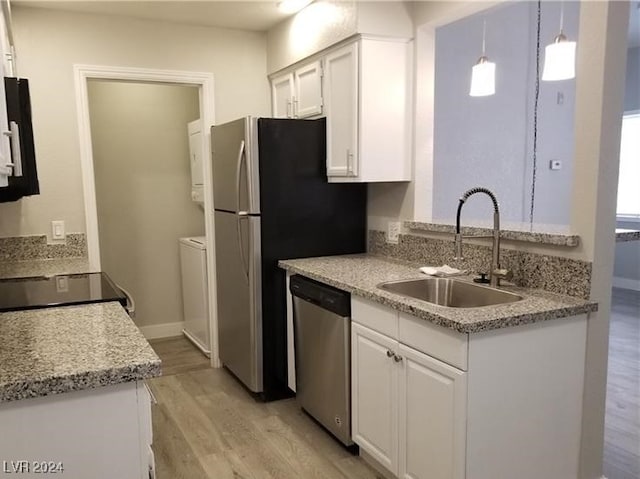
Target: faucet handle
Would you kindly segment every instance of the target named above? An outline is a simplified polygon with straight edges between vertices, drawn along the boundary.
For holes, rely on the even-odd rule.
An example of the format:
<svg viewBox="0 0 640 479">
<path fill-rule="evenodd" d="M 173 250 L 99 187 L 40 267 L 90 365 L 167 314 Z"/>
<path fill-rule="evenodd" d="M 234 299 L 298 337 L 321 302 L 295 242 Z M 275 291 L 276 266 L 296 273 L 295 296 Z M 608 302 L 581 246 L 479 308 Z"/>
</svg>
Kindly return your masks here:
<svg viewBox="0 0 640 479">
<path fill-rule="evenodd" d="M 510 270 L 502 268 L 500 268 L 493 271 L 492 274 L 500 279 L 503 279 L 507 281 L 511 281 L 513 278 L 513 272 Z"/>
</svg>

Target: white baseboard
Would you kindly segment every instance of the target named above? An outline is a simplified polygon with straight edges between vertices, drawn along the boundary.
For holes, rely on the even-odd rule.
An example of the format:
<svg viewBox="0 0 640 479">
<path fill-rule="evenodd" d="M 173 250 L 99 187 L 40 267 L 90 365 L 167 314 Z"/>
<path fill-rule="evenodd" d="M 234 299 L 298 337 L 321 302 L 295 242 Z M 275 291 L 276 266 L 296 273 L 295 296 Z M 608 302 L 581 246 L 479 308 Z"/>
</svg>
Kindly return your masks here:
<svg viewBox="0 0 640 479">
<path fill-rule="evenodd" d="M 613 286 L 618 288 L 627 289 L 638 291 L 640 291 L 640 280 L 633 279 L 629 278 L 619 277 L 613 277 Z"/>
<path fill-rule="evenodd" d="M 143 326 L 139 327 L 139 328 L 146 339 L 155 339 L 171 337 L 180 336 L 182 335 L 182 331 L 184 327 L 184 322 L 174 322 L 172 323 L 166 323 L 155 325 L 147 326 Z"/>
</svg>

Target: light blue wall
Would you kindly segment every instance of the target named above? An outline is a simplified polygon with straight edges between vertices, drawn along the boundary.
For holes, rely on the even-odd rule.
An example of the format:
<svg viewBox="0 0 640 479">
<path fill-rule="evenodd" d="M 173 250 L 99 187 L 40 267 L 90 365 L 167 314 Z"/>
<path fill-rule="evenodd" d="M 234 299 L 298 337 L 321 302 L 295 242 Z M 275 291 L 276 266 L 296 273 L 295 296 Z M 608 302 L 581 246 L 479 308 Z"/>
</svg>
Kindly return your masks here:
<svg viewBox="0 0 640 479">
<path fill-rule="evenodd" d="M 614 277 L 635 282 L 636 287 L 640 288 L 640 241 L 635 241 L 631 242 L 626 242 L 616 243 L 615 259 L 614 266 Z M 640 110 L 640 47 L 628 48 L 625 99 L 624 107 L 625 111 L 635 111 Z M 634 229 L 640 229 L 640 222 L 633 222 L 617 221 L 617 228 Z"/>
<path fill-rule="evenodd" d="M 635 111 L 640 110 L 640 47 L 634 47 L 628 49 L 627 57 L 626 86 L 624 101 L 624 111 Z"/>
<path fill-rule="evenodd" d="M 529 221 L 532 169 L 533 105 L 535 86 L 535 50 L 537 7 L 534 2 L 512 2 L 460 20 L 436 29 L 434 172 L 433 220 L 449 221 L 454 218 L 459 196 L 472 186 L 484 186 L 496 192 L 501 206 L 501 216 L 504 223 Z M 535 224 L 569 224 L 572 173 L 575 80 L 541 82 L 538 108 L 538 153 L 536 177 Z M 496 65 L 496 94 L 488 97 L 469 97 L 471 70 L 481 53 L 483 19 L 487 21 L 486 54 Z M 544 46 L 552 41 L 559 29 L 560 4 L 556 2 L 542 2 L 541 31 L 541 69 L 543 62 Z M 467 225 L 475 219 L 490 219 L 490 208 L 486 198 L 472 197 L 462 214 Z M 565 34 L 572 39 L 577 39 L 579 6 L 577 2 L 565 2 Z M 549 170 L 549 162 L 552 158 L 562 160 L 562 170 Z M 558 93 L 564 95 L 562 104 L 557 103 Z"/>
</svg>

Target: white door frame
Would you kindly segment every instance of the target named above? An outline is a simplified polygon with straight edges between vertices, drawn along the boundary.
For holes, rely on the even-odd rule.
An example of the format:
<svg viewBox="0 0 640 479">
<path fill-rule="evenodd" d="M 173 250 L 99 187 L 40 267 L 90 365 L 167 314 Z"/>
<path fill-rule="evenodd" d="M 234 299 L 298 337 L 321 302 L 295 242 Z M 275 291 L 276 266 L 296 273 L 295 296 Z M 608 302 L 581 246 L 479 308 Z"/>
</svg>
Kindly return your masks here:
<svg viewBox="0 0 640 479">
<path fill-rule="evenodd" d="M 108 66 L 75 64 L 74 71 L 80 150 L 85 212 L 86 232 L 89 266 L 92 271 L 101 271 L 100 261 L 99 236 L 95 184 L 93 154 L 92 148 L 87 83 L 88 79 L 101 79 L 155 83 L 164 83 L 195 86 L 199 88 L 200 113 L 203 124 L 203 136 L 206 152 L 210 151 L 210 126 L 214 124 L 214 78 L 212 73 Z M 209 252 L 207 259 L 209 290 L 209 302 L 211 353 L 211 366 L 220 368 L 221 364 L 218 355 L 217 310 L 215 279 L 214 230 L 213 215 L 207 213 L 213 211 L 212 172 L 211 162 L 203 160 L 204 170 L 204 198 L 206 245 Z"/>
</svg>

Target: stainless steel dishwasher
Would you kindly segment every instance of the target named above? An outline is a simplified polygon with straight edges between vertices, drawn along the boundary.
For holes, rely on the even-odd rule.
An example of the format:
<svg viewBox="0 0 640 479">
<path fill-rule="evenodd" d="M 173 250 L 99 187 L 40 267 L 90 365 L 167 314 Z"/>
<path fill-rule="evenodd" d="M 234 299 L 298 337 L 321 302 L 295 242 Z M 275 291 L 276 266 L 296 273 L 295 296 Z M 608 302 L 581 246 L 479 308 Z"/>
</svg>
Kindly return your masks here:
<svg viewBox="0 0 640 479">
<path fill-rule="evenodd" d="M 300 406 L 345 445 L 350 446 L 354 444 L 351 437 L 350 318 L 350 294 L 299 275 L 295 275 L 290 278 L 290 290 L 293 296 L 294 332 L 296 368 L 296 394 Z"/>
</svg>

